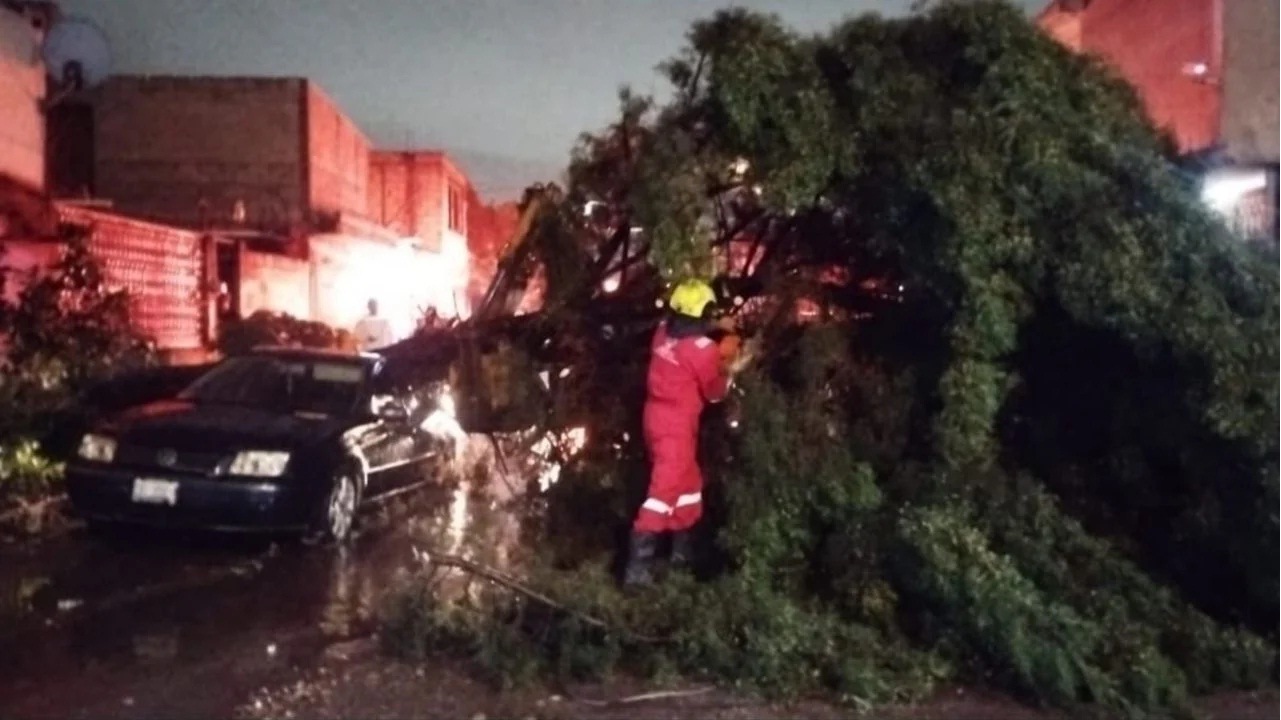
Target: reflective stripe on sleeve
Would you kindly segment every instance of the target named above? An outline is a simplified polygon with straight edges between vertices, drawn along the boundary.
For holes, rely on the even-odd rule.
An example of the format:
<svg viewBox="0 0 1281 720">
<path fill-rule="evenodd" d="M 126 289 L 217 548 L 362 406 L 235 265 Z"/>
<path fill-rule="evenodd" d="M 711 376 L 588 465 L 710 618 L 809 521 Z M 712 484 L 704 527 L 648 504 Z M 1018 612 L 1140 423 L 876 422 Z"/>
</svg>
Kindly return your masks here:
<svg viewBox="0 0 1281 720">
<path fill-rule="evenodd" d="M 646 499 L 642 506 L 642 509 L 657 513 L 663 515 L 670 515 L 673 511 L 673 507 L 657 499 L 651 497 Z"/>
<path fill-rule="evenodd" d="M 682 507 L 701 503 L 701 492 L 695 492 L 697 493 L 686 494 L 679 496 L 676 502 L 676 507 Z"/>
</svg>

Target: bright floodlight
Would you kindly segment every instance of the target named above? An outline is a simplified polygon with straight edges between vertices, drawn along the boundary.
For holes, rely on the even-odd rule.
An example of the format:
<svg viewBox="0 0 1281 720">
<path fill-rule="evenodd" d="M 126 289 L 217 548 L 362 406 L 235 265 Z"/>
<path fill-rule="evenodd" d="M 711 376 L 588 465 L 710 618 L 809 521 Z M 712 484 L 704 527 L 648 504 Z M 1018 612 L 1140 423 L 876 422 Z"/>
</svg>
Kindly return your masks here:
<svg viewBox="0 0 1281 720">
<path fill-rule="evenodd" d="M 1235 207 L 1242 197 L 1250 192 L 1265 188 L 1267 184 L 1266 173 L 1257 170 L 1237 171 L 1225 171 L 1209 173 L 1203 180 L 1201 197 L 1205 203 L 1220 213 L 1228 213 Z"/>
</svg>

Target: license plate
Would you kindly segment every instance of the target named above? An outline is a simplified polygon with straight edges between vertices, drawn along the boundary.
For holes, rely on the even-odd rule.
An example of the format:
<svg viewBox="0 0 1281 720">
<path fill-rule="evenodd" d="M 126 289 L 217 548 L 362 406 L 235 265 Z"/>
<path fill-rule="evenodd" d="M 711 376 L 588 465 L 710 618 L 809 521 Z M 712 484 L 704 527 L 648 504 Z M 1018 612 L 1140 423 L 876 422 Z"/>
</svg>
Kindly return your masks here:
<svg viewBox="0 0 1281 720">
<path fill-rule="evenodd" d="M 134 482 L 132 492 L 132 501 L 140 503 L 176 505 L 178 482 L 152 479 L 138 478 Z"/>
</svg>

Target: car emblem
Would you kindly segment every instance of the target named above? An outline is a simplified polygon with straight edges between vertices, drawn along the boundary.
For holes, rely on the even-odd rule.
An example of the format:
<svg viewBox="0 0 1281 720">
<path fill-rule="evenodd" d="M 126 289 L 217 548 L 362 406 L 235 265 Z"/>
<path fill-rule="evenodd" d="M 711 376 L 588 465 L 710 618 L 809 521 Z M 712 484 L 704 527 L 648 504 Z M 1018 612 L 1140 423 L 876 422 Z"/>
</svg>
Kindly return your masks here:
<svg viewBox="0 0 1281 720">
<path fill-rule="evenodd" d="M 175 451 L 171 449 L 165 449 L 157 452 L 156 460 L 161 466 L 170 467 L 176 463 L 177 459 L 177 455 Z"/>
</svg>

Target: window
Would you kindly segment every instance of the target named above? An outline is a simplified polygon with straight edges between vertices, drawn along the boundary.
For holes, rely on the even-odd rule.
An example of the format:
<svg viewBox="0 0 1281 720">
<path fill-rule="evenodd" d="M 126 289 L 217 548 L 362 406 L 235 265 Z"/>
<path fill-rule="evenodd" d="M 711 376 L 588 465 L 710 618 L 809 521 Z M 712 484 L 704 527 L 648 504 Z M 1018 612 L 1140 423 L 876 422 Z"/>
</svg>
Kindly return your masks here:
<svg viewBox="0 0 1281 720">
<path fill-rule="evenodd" d="M 451 185 L 448 190 L 448 228 L 451 230 L 460 234 L 465 234 L 465 215 L 463 199 L 461 191 L 456 187 Z"/>
<path fill-rule="evenodd" d="M 304 359 L 288 359 L 259 355 L 251 355 L 226 360 L 199 378 L 180 394 L 180 398 L 203 404 L 244 406 L 279 413 L 304 412 L 343 417 L 348 416 L 358 404 L 364 390 L 367 368 L 359 361 Z"/>
</svg>

